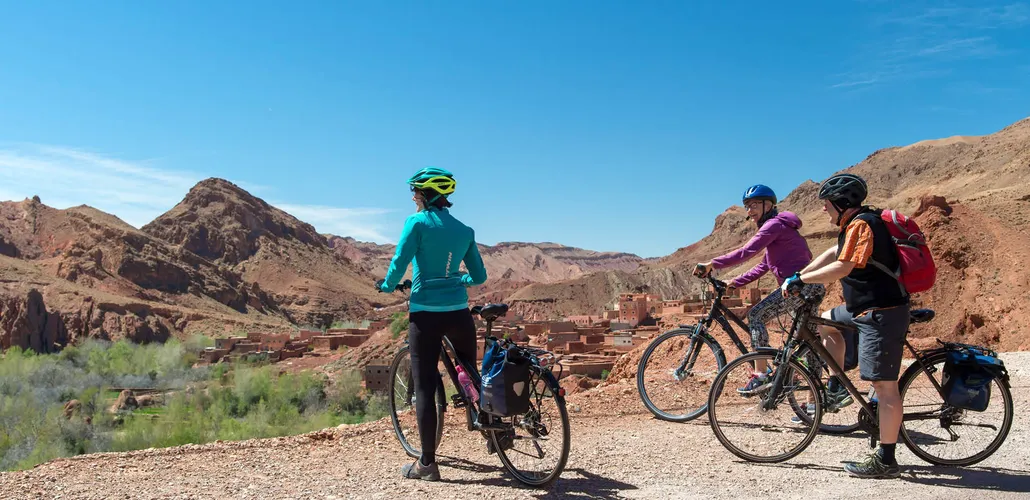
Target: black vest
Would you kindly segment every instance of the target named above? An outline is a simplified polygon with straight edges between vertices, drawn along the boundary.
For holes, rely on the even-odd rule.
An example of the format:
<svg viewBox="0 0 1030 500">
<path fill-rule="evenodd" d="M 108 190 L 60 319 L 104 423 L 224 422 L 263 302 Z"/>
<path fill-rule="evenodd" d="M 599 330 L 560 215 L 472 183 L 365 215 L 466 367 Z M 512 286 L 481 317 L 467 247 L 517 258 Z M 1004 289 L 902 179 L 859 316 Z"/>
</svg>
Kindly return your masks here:
<svg viewBox="0 0 1030 500">
<path fill-rule="evenodd" d="M 854 268 L 849 275 L 841 279 L 842 287 L 847 310 L 856 315 L 873 308 L 884 308 L 907 304 L 910 298 L 902 292 L 896 279 L 869 263 L 863 268 Z M 845 241 L 847 225 L 855 219 L 861 219 L 869 225 L 873 234 L 873 251 L 870 259 L 878 261 L 890 269 L 898 269 L 899 259 L 890 234 L 878 212 L 863 206 L 863 209 L 845 223 L 838 237 L 838 258 Z"/>
</svg>

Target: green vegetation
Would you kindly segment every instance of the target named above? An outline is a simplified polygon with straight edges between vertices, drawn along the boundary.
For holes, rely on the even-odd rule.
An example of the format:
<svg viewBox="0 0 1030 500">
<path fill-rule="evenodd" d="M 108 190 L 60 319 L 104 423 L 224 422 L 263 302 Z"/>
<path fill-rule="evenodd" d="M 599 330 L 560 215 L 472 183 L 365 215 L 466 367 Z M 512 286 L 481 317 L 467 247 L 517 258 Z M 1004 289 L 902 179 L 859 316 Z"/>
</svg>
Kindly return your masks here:
<svg viewBox="0 0 1030 500">
<path fill-rule="evenodd" d="M 401 333 L 409 329 L 409 318 L 406 312 L 398 312 L 391 314 L 392 321 L 389 328 L 394 339 L 398 338 L 401 334 Z"/>
<path fill-rule="evenodd" d="M 357 423 L 386 416 L 389 403 L 381 396 L 364 397 L 358 372 L 344 372 L 335 381 L 310 372 L 281 374 L 275 365 L 254 366 L 248 364 L 193 367 L 198 352 L 211 340 L 199 338 L 182 343 L 173 340 L 163 344 L 138 345 L 123 341 L 113 343 L 91 340 L 79 346 L 69 346 L 58 354 L 39 355 L 13 347 L 0 358 L 0 470 L 24 469 L 54 458 L 101 451 L 120 451 L 224 440 L 233 440 L 298 434 L 345 423 Z M 114 411 L 122 388 L 150 389 L 159 394 L 158 405 Z"/>
<path fill-rule="evenodd" d="M 601 380 L 606 380 L 608 377 L 610 373 L 610 371 L 606 369 L 603 369 L 601 375 Z"/>
</svg>

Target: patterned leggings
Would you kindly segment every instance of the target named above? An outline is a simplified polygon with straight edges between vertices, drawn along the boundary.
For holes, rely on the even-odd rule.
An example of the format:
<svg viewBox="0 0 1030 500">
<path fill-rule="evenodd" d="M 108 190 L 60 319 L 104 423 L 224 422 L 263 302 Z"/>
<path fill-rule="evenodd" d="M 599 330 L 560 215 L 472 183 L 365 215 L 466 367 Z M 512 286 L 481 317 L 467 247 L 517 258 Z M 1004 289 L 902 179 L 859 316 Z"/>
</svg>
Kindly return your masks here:
<svg viewBox="0 0 1030 500">
<path fill-rule="evenodd" d="M 765 323 L 774 317 L 785 312 L 794 312 L 804 305 L 803 299 L 799 296 L 791 296 L 784 298 L 781 289 L 777 288 L 752 308 L 748 314 L 748 324 L 751 332 L 753 349 L 760 347 L 769 347 L 769 337 Z M 825 296 L 825 287 L 821 284 L 808 284 L 803 287 L 803 293 L 818 298 L 809 311 L 813 317 L 819 317 L 818 307 Z M 809 327 L 812 334 L 817 334 L 814 328 Z"/>
</svg>

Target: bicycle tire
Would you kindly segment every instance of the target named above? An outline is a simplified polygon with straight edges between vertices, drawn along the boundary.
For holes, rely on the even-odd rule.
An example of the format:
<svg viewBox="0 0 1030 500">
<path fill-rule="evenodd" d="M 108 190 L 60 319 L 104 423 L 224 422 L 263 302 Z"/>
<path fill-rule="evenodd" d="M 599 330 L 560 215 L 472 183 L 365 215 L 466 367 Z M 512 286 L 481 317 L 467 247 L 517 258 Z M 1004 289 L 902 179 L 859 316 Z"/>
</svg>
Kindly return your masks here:
<svg viewBox="0 0 1030 500">
<path fill-rule="evenodd" d="M 753 367 L 754 361 L 760 358 L 766 359 L 771 366 L 774 358 L 778 354 L 770 352 L 753 352 L 738 357 L 724 367 L 714 381 L 710 390 L 708 404 L 710 425 L 719 442 L 729 451 L 738 457 L 751 462 L 764 463 L 774 463 L 786 461 L 798 455 L 808 447 L 819 433 L 818 424 L 822 416 L 822 403 L 819 397 L 814 398 L 813 421 L 806 422 L 810 429 L 800 443 L 787 452 L 771 456 L 762 456 L 749 453 L 741 449 L 731 442 L 719 425 L 719 417 L 718 402 L 721 395 L 726 392 L 723 388 L 729 375 L 737 365 L 747 363 Z M 788 369 L 798 374 L 809 388 L 817 388 L 814 378 L 808 370 L 801 365 L 792 357 L 788 363 Z M 729 389 L 735 394 L 735 389 Z M 776 370 L 783 369 L 782 365 Z"/>
<path fill-rule="evenodd" d="M 844 435 L 852 433 L 859 429 L 858 416 L 857 411 L 855 414 L 855 423 L 846 425 L 832 425 L 820 420 L 819 431 L 831 435 Z M 824 361 L 816 355 L 809 355 L 814 352 L 807 345 L 803 345 L 794 356 L 799 359 L 809 359 L 816 358 L 820 364 L 818 371 L 810 371 L 810 373 L 818 378 L 822 387 L 821 373 L 832 374 Z M 810 422 L 811 418 L 791 394 L 790 399 L 791 404 L 799 418 Z M 824 407 L 824 419 L 828 412 Z M 824 393 L 821 389 L 820 393 Z"/>
<path fill-rule="evenodd" d="M 404 359 L 409 359 L 409 369 L 410 371 L 410 346 L 404 346 L 398 352 L 391 363 L 389 374 L 390 379 L 389 386 L 389 402 L 392 422 L 395 434 L 405 452 L 410 458 L 421 458 L 420 442 L 413 443 L 409 442 L 401 426 L 398 415 L 397 400 L 398 369 Z M 436 432 L 436 443 L 438 448 L 443 437 L 445 401 L 444 387 L 440 383 L 436 392 L 437 427 Z M 415 411 L 414 404 L 409 411 Z M 413 383 L 410 376 L 409 370 L 409 383 Z M 416 431 L 417 429 L 417 418 L 416 420 Z"/>
<path fill-rule="evenodd" d="M 918 446 L 909 434 L 905 424 L 906 420 L 903 415 L 900 436 L 910 451 L 921 459 L 935 465 L 952 466 L 969 466 L 982 461 L 994 454 L 1004 442 L 1010 430 L 1014 417 L 1013 399 L 1009 387 L 999 379 L 995 379 L 994 387 L 1001 395 L 1004 401 L 1004 418 L 1000 432 L 985 449 L 971 456 L 959 459 L 945 459 L 933 456 Z M 926 376 L 920 368 L 920 363 L 913 363 L 904 373 L 899 382 L 899 387 L 902 400 L 902 407 L 904 408 L 905 395 L 912 382 L 921 375 Z M 934 351 L 919 358 L 920 362 L 932 368 L 939 363 L 943 366 L 946 359 L 947 351 Z M 992 398 L 998 396 L 992 391 Z M 942 407 L 946 405 L 942 397 Z"/>
<path fill-rule="evenodd" d="M 725 356 L 718 342 L 705 335 L 695 335 L 696 328 L 678 328 L 667 332 L 658 337 L 648 345 L 642 356 L 638 366 L 636 379 L 639 397 L 645 406 L 657 419 L 674 422 L 685 422 L 693 420 L 706 413 L 708 407 L 707 398 L 701 398 L 702 402 L 701 406 L 682 414 L 668 412 L 660 408 L 651 398 L 646 387 L 647 364 L 660 345 L 666 342 L 683 336 L 692 337 L 697 343 L 690 343 L 698 352 L 697 357 L 703 356 L 706 348 L 713 354 L 719 372 L 726 366 Z M 684 356 L 689 355 L 685 351 Z"/>
<path fill-rule="evenodd" d="M 560 385 L 551 372 L 534 366 L 533 371 L 544 381 L 553 397 L 560 416 L 563 442 L 560 457 L 554 468 L 548 474 L 541 478 L 533 478 L 526 475 L 517 469 L 508 456 L 507 451 L 502 447 L 498 436 L 502 431 L 490 431 L 491 439 L 494 447 L 503 465 L 514 478 L 520 482 L 529 486 L 542 488 L 547 486 L 557 479 L 564 470 L 570 451 L 571 439 L 570 422 L 564 397 L 559 393 Z M 513 420 L 519 419 L 520 416 L 508 417 Z M 537 384 L 530 384 L 535 388 Z"/>
</svg>

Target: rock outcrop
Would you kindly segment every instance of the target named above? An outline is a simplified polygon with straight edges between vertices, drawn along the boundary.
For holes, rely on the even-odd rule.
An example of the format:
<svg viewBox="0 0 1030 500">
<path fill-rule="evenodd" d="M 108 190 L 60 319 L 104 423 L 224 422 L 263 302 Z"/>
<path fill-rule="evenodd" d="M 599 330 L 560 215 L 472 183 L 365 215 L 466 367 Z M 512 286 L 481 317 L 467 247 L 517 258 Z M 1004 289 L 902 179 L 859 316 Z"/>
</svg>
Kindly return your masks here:
<svg viewBox="0 0 1030 500">
<path fill-rule="evenodd" d="M 22 297 L 0 297 L 0 351 L 14 346 L 42 353 L 56 352 L 68 342 L 68 332 L 60 313 L 48 311 L 41 293 L 33 287 Z"/>
</svg>

